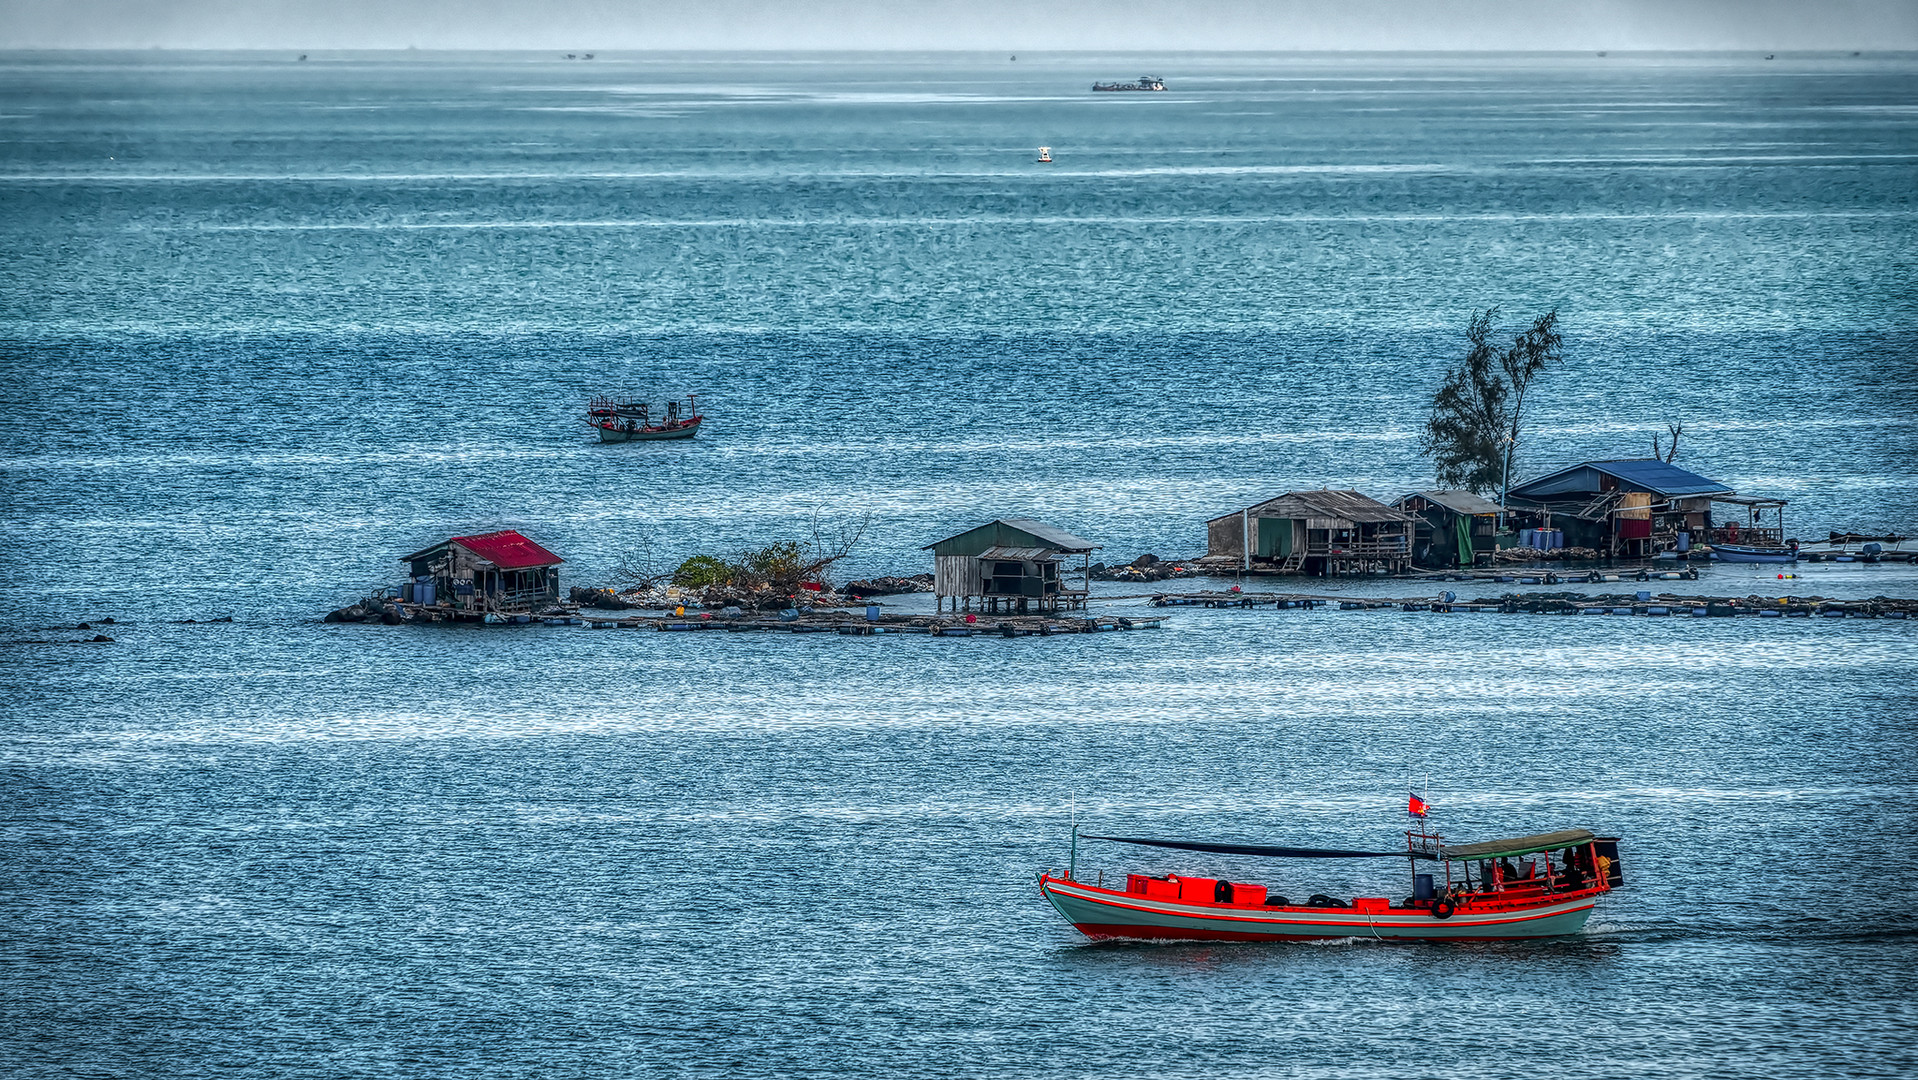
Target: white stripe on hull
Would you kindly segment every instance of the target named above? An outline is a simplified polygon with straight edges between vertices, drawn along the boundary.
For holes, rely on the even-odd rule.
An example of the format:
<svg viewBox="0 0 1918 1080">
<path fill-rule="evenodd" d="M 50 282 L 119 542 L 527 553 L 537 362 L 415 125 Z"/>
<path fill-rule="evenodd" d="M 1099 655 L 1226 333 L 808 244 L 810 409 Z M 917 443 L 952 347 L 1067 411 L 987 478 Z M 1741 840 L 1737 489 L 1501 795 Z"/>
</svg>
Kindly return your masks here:
<svg viewBox="0 0 1918 1080">
<path fill-rule="evenodd" d="M 1189 905 L 1156 901 L 1129 894 L 1120 901 L 1055 881 L 1045 881 L 1041 888 L 1053 905 L 1071 924 L 1094 938 L 1133 937 L 1176 940 L 1189 931 L 1194 939 L 1222 937 L 1275 940 L 1358 937 L 1433 939 L 1535 938 L 1571 934 L 1580 931 L 1590 916 L 1596 898 L 1590 896 L 1519 910 L 1474 912 L 1465 909 L 1443 921 L 1422 910 L 1366 913 L 1351 909 L 1280 910 Z"/>
</svg>

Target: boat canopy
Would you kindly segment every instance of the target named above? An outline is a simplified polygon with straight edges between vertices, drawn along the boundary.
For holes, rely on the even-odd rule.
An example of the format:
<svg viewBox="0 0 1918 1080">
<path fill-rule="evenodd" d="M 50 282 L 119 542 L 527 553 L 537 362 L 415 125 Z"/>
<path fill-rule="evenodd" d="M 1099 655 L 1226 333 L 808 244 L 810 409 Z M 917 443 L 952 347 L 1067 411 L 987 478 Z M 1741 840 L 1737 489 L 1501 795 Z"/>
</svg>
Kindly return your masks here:
<svg viewBox="0 0 1918 1080">
<path fill-rule="evenodd" d="M 1585 829 L 1571 829 L 1536 835 L 1461 845 L 1449 845 L 1441 848 L 1442 857 L 1449 860 L 1490 860 L 1576 846 L 1595 840 L 1595 834 Z"/>
<path fill-rule="evenodd" d="M 1181 841 L 1081 834 L 1084 839 L 1104 840 L 1138 845 L 1215 853 L 1273 857 L 1312 858 L 1351 858 L 1382 857 L 1405 858 L 1409 852 L 1402 851 L 1385 852 L 1206 842 Z"/>
</svg>

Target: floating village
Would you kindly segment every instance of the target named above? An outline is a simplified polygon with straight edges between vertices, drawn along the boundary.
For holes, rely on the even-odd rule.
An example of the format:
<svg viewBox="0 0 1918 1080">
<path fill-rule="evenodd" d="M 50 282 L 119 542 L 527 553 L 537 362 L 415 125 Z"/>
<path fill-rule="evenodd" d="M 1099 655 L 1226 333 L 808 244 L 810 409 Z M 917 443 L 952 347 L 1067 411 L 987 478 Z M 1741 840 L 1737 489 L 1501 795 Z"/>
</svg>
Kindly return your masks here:
<svg viewBox="0 0 1918 1080">
<path fill-rule="evenodd" d="M 626 587 L 560 587 L 564 558 L 514 529 L 451 537 L 403 556 L 402 582 L 324 616 L 331 623 L 540 625 L 681 632 L 888 634 L 999 638 L 1160 629 L 1170 608 L 1696 617 L 1909 619 L 1918 614 L 1918 599 L 1707 595 L 1685 588 L 1705 562 L 1777 564 L 1781 580 L 1799 562 L 1910 562 L 1917 554 L 1897 535 L 1838 534 L 1808 543 L 1787 535 L 1784 499 L 1746 494 L 1657 457 L 1584 461 L 1514 485 L 1500 503 L 1463 490 L 1419 490 L 1386 502 L 1354 490 L 1298 490 L 1222 512 L 1204 523 L 1205 553 L 1176 560 L 1148 554 L 1119 565 L 1094 560 L 1105 545 L 1030 517 L 993 519 L 923 544 L 920 566 L 905 575 L 833 584 L 828 569 L 842 554 L 760 575 L 669 574 Z M 702 418 L 694 408 L 670 408 L 656 423 L 645 406 L 598 399 L 586 418 L 605 441 L 691 438 Z M 1408 596 L 1362 598 L 1309 585 L 1356 578 L 1405 580 Z M 931 592 L 933 611 L 887 611 L 879 597 Z M 1094 581 L 1138 585 L 1149 591 L 1093 593 Z M 1552 590 L 1552 586 L 1613 584 L 1617 591 Z M 1098 613 L 1096 606 L 1127 601 L 1126 614 Z"/>
</svg>

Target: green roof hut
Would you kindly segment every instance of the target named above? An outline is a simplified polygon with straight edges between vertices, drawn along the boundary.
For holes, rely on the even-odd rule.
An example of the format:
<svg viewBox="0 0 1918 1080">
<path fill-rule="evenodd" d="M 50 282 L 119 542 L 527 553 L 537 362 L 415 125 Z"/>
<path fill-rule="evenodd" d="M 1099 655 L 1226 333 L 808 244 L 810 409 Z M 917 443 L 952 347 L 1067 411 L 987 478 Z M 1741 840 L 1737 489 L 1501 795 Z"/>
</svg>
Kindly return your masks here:
<svg viewBox="0 0 1918 1080">
<path fill-rule="evenodd" d="M 937 610 L 943 613 L 949 601 L 953 612 L 978 610 L 999 613 L 1053 612 L 1083 606 L 1090 591 L 1090 553 L 1102 546 L 1047 524 L 1030 519 L 998 519 L 924 546 L 934 554 L 934 588 Z M 1079 589 L 1065 589 L 1061 571 L 1065 555 L 1082 555 L 1083 582 Z"/>
</svg>

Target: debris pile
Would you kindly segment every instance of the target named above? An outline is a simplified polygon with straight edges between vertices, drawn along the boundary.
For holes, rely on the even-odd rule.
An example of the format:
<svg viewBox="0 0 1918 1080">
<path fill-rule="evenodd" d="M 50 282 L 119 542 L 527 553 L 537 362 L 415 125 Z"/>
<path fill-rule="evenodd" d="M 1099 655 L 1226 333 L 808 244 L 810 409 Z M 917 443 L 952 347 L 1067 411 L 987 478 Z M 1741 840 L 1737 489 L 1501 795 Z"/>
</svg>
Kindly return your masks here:
<svg viewBox="0 0 1918 1080">
<path fill-rule="evenodd" d="M 856 602 L 855 598 L 825 588 L 792 590 L 768 586 L 748 586 L 717 584 L 700 587 L 687 587 L 665 584 L 652 584 L 625 590 L 572 588 L 569 595 L 572 603 L 582 609 L 620 610 L 635 609 L 671 611 L 681 608 L 715 610 L 730 608 L 755 611 L 846 607 Z"/>
<path fill-rule="evenodd" d="M 343 608 L 334 610 L 323 617 L 322 621 L 328 623 L 358 622 L 365 623 L 384 623 L 388 625 L 396 625 L 405 620 L 401 604 L 378 596 L 372 596 Z"/>
<path fill-rule="evenodd" d="M 851 598 L 863 598 L 875 596 L 931 592 L 933 588 L 933 575 L 928 572 L 908 577 L 884 576 L 850 582 L 840 588 L 840 592 Z"/>
<path fill-rule="evenodd" d="M 1116 566 L 1096 564 L 1091 567 L 1091 576 L 1094 580 L 1135 583 L 1154 582 L 1177 578 L 1204 576 L 1208 571 L 1189 565 L 1187 561 L 1167 561 L 1147 552 L 1128 564 Z"/>
<path fill-rule="evenodd" d="M 1572 547 L 1546 550 L 1523 547 L 1497 549 L 1493 554 L 1494 560 L 1499 562 L 1524 563 L 1543 561 L 1595 561 L 1604 557 L 1604 553 L 1592 548 Z"/>
</svg>

